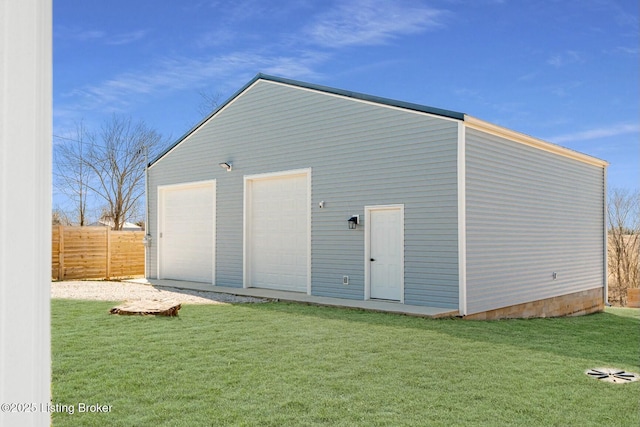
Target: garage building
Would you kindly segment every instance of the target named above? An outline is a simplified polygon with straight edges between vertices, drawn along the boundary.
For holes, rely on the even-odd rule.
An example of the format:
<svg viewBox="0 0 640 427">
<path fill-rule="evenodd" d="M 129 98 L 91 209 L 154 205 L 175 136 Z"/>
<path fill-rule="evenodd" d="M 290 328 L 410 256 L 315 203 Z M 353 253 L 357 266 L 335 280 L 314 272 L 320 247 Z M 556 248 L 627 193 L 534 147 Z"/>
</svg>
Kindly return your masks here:
<svg viewBox="0 0 640 427">
<path fill-rule="evenodd" d="M 603 309 L 606 295 L 606 162 L 463 114 L 455 112 L 260 74 L 148 165 L 149 243 L 147 250 L 147 278 L 207 283 L 212 288 L 268 289 L 343 300 L 388 301 L 409 306 L 440 307 L 470 318 L 524 317 L 590 313 Z"/>
</svg>

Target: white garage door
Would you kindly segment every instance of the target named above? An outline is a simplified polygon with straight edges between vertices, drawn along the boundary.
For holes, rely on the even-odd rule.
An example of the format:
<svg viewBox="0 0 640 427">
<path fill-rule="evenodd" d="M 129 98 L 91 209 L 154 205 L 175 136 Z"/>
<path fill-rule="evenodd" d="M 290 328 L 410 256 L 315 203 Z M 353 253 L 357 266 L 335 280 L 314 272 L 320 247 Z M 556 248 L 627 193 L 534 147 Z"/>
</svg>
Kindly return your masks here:
<svg viewBox="0 0 640 427">
<path fill-rule="evenodd" d="M 247 256 L 247 286 L 299 292 L 307 292 L 308 272 L 309 210 L 308 189 L 308 174 L 297 174 L 247 179 Z"/>
<path fill-rule="evenodd" d="M 208 181 L 176 186 L 160 187 L 159 194 L 160 217 L 159 224 L 159 247 L 160 251 L 159 278 L 164 279 L 174 279 L 210 283 L 214 283 L 215 225 L 215 181 Z"/>
</svg>

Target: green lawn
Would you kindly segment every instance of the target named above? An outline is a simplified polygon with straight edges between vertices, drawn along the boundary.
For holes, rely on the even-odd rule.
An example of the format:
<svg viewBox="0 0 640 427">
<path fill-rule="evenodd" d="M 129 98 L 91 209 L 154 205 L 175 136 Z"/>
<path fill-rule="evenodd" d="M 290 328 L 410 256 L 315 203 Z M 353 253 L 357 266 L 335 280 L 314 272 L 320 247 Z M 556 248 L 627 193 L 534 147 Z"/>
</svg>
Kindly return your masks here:
<svg viewBox="0 0 640 427">
<path fill-rule="evenodd" d="M 640 320 L 637 309 L 608 309 L 606 313 L 576 318 L 493 321 L 431 320 L 397 315 L 283 303 L 183 306 L 179 318 L 163 318 L 108 315 L 112 303 L 62 300 L 52 300 L 53 403 L 75 406 L 75 414 L 55 413 L 53 426 L 211 426 L 215 425 L 296 426 L 316 425 L 345 426 L 459 425 L 584 426 L 640 426 L 640 382 L 621 385 L 602 383 L 583 374 L 588 368 L 613 367 L 639 372 Z M 78 403 L 111 405 L 110 413 L 78 413 Z"/>
</svg>

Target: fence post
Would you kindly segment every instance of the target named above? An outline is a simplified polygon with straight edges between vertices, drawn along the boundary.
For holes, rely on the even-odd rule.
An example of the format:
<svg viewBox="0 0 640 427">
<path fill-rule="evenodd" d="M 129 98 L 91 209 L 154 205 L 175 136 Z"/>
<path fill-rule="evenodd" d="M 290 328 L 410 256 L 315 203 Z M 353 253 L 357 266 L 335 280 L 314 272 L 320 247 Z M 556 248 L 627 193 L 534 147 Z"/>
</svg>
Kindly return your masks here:
<svg viewBox="0 0 640 427">
<path fill-rule="evenodd" d="M 64 225 L 58 225 L 59 237 L 58 264 L 59 262 L 58 275 L 58 280 L 64 280 Z"/>
<path fill-rule="evenodd" d="M 106 279 L 110 281 L 111 265 L 111 227 L 106 227 L 107 238 L 106 251 Z"/>
</svg>

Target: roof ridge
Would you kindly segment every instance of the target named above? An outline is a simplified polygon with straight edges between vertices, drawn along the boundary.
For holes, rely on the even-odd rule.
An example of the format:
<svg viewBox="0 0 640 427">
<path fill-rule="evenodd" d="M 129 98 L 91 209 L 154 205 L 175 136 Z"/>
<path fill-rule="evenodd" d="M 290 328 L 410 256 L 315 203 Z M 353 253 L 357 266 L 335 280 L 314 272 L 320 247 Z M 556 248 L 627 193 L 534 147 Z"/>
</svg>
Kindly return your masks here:
<svg viewBox="0 0 640 427">
<path fill-rule="evenodd" d="M 347 90 L 286 78 L 271 75 L 262 73 L 258 73 L 251 83 L 261 79 L 319 91 L 367 101 L 417 111 L 423 112 L 460 120 L 464 120 L 465 113 L 433 107 L 422 104 L 413 103 L 390 98 L 383 97 Z"/>
</svg>

